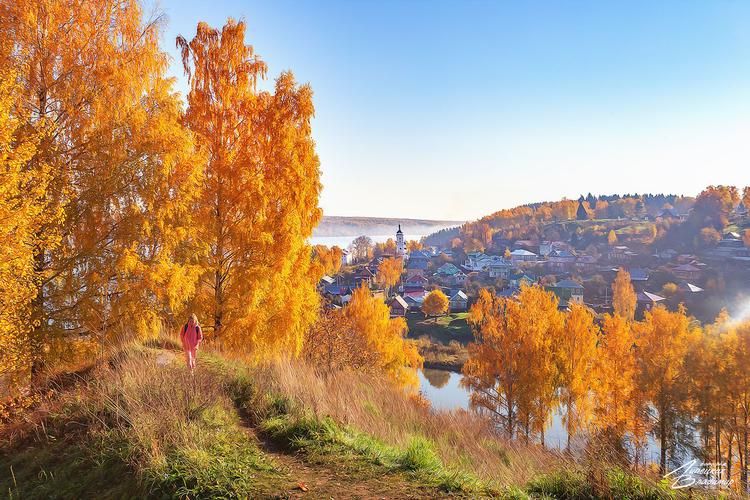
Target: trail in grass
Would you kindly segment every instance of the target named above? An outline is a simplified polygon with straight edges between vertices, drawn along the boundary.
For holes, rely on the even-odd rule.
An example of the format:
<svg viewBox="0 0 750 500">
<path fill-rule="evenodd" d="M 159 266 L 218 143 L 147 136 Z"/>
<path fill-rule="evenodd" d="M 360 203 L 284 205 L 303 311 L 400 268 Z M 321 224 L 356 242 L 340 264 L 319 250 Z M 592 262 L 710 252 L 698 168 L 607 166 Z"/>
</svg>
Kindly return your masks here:
<svg viewBox="0 0 750 500">
<path fill-rule="evenodd" d="M 366 475 L 360 470 L 342 463 L 325 463 L 325 458 L 312 459 L 304 454 L 285 449 L 257 432 L 254 428 L 245 426 L 246 431 L 251 435 L 258 445 L 291 480 L 285 493 L 290 498 L 374 498 L 435 498 L 442 495 L 433 488 L 421 487 L 396 474 L 383 474 L 382 471 L 372 470 Z"/>
</svg>

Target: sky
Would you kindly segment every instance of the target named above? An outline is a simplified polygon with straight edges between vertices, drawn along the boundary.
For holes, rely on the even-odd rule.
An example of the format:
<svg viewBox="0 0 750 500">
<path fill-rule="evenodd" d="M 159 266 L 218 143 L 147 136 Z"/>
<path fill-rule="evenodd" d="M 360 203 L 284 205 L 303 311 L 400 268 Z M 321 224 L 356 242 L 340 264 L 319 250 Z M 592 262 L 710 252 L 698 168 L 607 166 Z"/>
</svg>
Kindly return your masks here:
<svg viewBox="0 0 750 500">
<path fill-rule="evenodd" d="M 268 89 L 281 71 L 292 70 L 298 80 L 312 85 L 316 110 L 313 132 L 321 162 L 323 189 L 320 204 L 326 215 L 471 220 L 504 208 L 530 202 L 577 198 L 580 194 L 669 193 L 695 195 L 708 184 L 750 185 L 750 2 L 721 0 L 599 1 L 543 1 L 345 0 L 341 1 L 163 0 L 148 6 L 165 14 L 164 45 L 174 58 L 171 70 L 183 94 L 187 88 L 173 40 L 179 34 L 192 39 L 198 20 L 219 28 L 230 17 L 247 21 L 247 41 L 269 65 Z"/>
</svg>

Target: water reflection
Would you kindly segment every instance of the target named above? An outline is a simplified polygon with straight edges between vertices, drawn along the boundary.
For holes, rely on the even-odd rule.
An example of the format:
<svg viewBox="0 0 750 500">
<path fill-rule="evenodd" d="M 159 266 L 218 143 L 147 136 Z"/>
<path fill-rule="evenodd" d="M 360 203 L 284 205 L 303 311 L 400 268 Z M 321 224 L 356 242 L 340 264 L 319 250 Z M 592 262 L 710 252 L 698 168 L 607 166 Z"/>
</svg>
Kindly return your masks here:
<svg viewBox="0 0 750 500">
<path fill-rule="evenodd" d="M 451 377 L 451 373 L 445 370 L 425 368 L 423 371 L 424 378 L 427 380 L 432 387 L 440 389 L 446 386 L 450 380 Z"/>
<path fill-rule="evenodd" d="M 420 391 L 431 403 L 435 409 L 448 410 L 460 408 L 469 410 L 470 391 L 460 386 L 461 374 L 445 370 L 426 368 L 419 372 L 420 386 Z M 567 442 L 565 430 L 562 421 L 562 411 L 555 411 L 551 423 L 545 434 L 545 443 L 548 447 L 557 448 L 564 448 Z"/>
<path fill-rule="evenodd" d="M 460 386 L 461 374 L 445 370 L 425 368 L 418 373 L 420 382 L 420 391 L 431 403 L 434 408 L 440 410 L 469 409 L 470 391 Z M 545 445 L 549 448 L 564 449 L 567 444 L 567 435 L 563 422 L 563 408 L 558 408 L 553 414 L 550 426 L 545 432 Z M 653 462 L 659 461 L 659 445 L 653 438 L 649 436 L 644 458 Z M 572 448 L 577 450 L 585 445 L 585 436 L 573 439 Z M 688 458 L 693 458 L 692 454 L 688 454 Z"/>
</svg>

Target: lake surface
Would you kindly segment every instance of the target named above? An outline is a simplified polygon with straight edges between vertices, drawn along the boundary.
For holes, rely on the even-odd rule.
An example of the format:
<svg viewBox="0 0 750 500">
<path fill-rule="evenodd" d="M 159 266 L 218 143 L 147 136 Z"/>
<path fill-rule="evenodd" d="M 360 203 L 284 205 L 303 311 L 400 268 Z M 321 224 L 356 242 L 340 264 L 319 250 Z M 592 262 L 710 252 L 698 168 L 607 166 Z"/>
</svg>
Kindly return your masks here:
<svg viewBox="0 0 750 500">
<path fill-rule="evenodd" d="M 460 386 L 462 375 L 458 373 L 446 370 L 425 368 L 418 372 L 420 383 L 420 391 L 431 403 L 434 408 L 440 410 L 469 409 L 470 390 Z M 562 412 L 558 411 L 554 413 L 551 425 L 545 432 L 545 445 L 550 448 L 565 448 L 567 441 L 567 435 L 563 426 L 562 417 Z"/>
</svg>

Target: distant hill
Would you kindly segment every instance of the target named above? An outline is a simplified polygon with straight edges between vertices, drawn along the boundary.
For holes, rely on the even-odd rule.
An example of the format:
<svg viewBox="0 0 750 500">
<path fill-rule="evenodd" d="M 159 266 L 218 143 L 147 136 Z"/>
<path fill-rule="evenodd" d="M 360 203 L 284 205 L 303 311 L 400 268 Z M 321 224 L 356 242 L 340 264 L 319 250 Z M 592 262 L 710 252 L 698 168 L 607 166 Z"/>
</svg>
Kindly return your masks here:
<svg viewBox="0 0 750 500">
<path fill-rule="evenodd" d="M 361 235 L 374 236 L 395 233 L 400 224 L 407 240 L 410 235 L 423 235 L 432 233 L 442 229 L 462 225 L 464 221 L 431 220 L 423 219 L 363 217 L 330 216 L 325 216 L 314 232 L 313 237 L 340 236 L 357 236 Z"/>
</svg>

